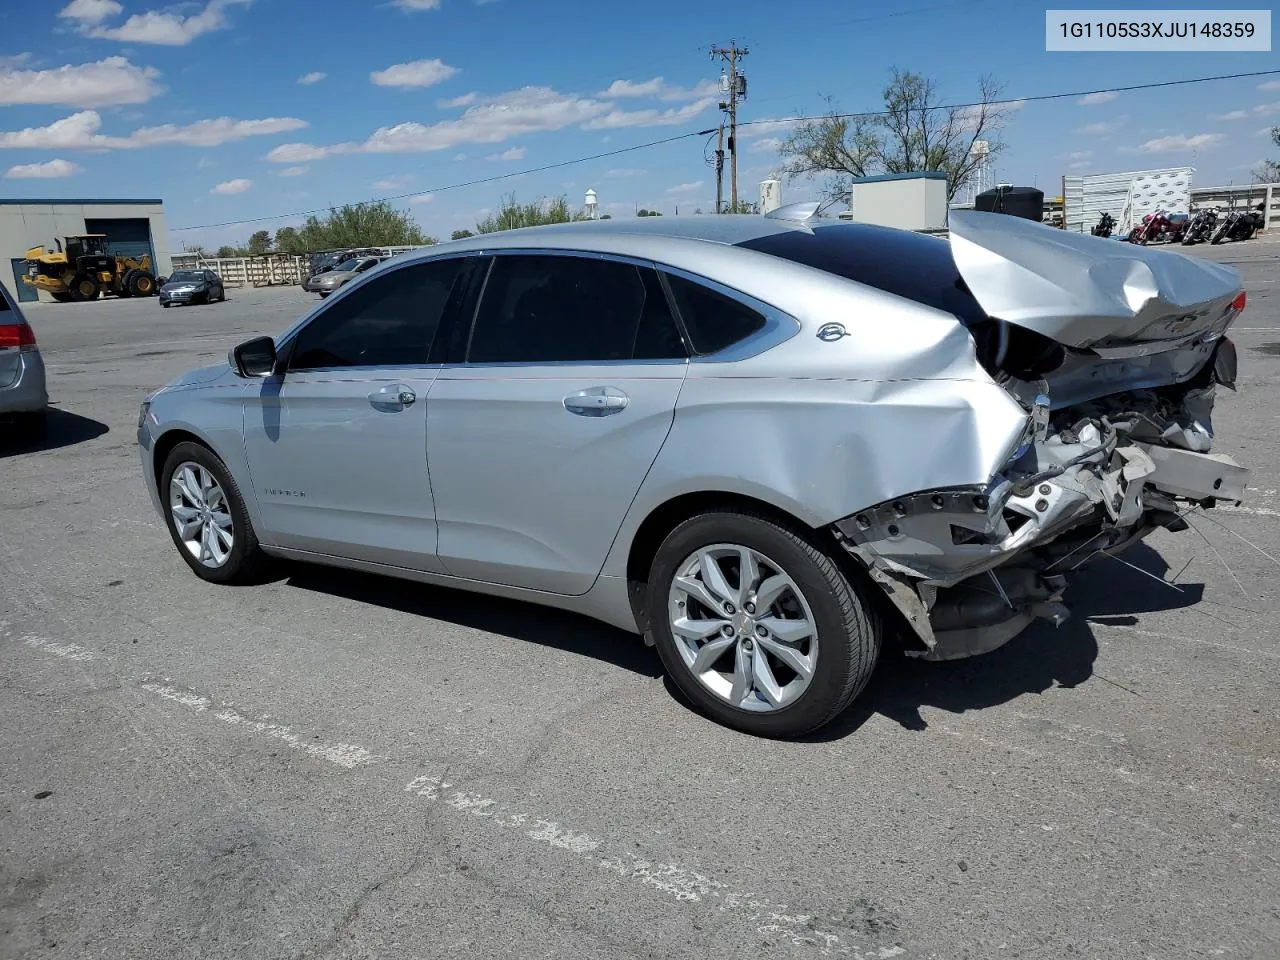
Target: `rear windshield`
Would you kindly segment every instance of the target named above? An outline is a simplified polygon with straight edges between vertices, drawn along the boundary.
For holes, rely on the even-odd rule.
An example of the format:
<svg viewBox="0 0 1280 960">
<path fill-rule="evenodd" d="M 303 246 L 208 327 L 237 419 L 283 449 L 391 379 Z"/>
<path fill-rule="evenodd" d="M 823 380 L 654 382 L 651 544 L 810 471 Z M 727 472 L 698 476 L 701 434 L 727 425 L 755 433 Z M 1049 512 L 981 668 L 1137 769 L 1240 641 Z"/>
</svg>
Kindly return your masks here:
<svg viewBox="0 0 1280 960">
<path fill-rule="evenodd" d="M 947 240 L 909 232 L 859 224 L 833 224 L 813 227 L 811 232 L 802 230 L 786 231 L 743 242 L 740 246 L 824 271 L 953 314 L 967 325 L 985 320 L 985 314 L 964 283 L 956 266 Z"/>
</svg>

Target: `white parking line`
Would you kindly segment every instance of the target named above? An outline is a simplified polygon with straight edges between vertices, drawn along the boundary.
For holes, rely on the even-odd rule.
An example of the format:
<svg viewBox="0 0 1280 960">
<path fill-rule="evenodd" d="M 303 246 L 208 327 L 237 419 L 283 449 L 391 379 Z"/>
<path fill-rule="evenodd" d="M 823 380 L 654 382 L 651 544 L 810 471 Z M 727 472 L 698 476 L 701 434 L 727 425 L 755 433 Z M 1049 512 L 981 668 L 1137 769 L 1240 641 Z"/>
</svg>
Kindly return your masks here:
<svg viewBox="0 0 1280 960">
<path fill-rule="evenodd" d="M 388 758 L 373 755 L 362 747 L 345 743 L 328 744 L 316 741 L 306 741 L 286 725 L 270 722 L 266 719 L 256 720 L 241 713 L 228 705 L 223 705 L 214 711 L 211 698 L 175 686 L 167 682 L 143 681 L 140 687 L 198 713 L 210 712 L 210 715 L 226 723 L 244 727 L 252 732 L 279 740 L 292 749 L 298 750 L 318 759 L 349 769 L 374 763 Z"/>
<path fill-rule="evenodd" d="M 858 947 L 843 941 L 839 935 L 817 928 L 814 914 L 791 912 L 789 907 L 753 893 L 735 890 L 727 884 L 685 866 L 642 858 L 628 850 L 614 851 L 606 840 L 564 826 L 559 822 L 510 809 L 509 805 L 483 795 L 455 789 L 455 785 L 438 776 L 424 775 L 413 779 L 403 790 L 433 803 L 442 803 L 461 814 L 483 820 L 498 830 L 511 831 L 526 839 L 571 854 L 583 860 L 590 869 L 605 871 L 651 888 L 679 902 L 708 904 L 720 912 L 742 913 L 758 934 L 776 936 L 796 946 L 813 946 L 821 955 L 845 954 L 859 960 L 876 960 L 905 955 L 903 947 Z"/>
<path fill-rule="evenodd" d="M 73 643 L 61 643 L 31 635 L 26 635 L 16 639 L 35 649 L 66 659 L 78 662 L 84 662 L 96 659 L 96 655 L 91 651 Z"/>
</svg>

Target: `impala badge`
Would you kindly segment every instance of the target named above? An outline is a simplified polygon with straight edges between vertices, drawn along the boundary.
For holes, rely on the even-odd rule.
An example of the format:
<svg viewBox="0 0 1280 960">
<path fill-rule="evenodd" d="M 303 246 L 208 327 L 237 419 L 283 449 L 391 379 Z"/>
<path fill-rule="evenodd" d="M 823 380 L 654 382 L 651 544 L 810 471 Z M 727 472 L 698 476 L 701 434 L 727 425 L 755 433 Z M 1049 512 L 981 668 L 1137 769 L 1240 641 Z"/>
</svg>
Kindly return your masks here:
<svg viewBox="0 0 1280 960">
<path fill-rule="evenodd" d="M 822 325 L 817 331 L 816 336 L 824 342 L 834 342 L 848 335 L 844 326 L 840 323 L 830 322 Z"/>
</svg>

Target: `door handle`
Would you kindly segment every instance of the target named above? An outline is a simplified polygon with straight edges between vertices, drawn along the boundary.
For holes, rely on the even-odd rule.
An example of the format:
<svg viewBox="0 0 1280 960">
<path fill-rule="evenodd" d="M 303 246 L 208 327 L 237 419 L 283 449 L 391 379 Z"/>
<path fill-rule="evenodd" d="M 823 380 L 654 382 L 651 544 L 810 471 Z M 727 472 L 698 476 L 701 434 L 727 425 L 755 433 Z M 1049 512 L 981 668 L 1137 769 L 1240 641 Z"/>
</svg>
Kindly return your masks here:
<svg viewBox="0 0 1280 960">
<path fill-rule="evenodd" d="M 611 387 L 594 387 L 568 395 L 563 400 L 563 405 L 568 412 L 582 416 L 602 417 L 617 413 L 626 408 L 629 403 L 629 397 L 619 389 Z"/>
<path fill-rule="evenodd" d="M 368 395 L 368 399 L 373 406 L 382 409 L 402 409 L 413 404 L 417 398 L 415 393 L 407 387 L 401 384 L 391 384 L 383 387 Z"/>
</svg>

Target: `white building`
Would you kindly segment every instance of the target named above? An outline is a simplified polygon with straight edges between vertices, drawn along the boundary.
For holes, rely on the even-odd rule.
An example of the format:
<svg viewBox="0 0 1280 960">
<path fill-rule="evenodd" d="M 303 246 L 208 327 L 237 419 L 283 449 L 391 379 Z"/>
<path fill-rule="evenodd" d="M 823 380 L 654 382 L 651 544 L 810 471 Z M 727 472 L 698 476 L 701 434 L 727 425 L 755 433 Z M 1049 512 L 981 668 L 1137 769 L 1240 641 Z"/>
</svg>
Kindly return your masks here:
<svg viewBox="0 0 1280 960">
<path fill-rule="evenodd" d="M 56 250 L 54 240 L 81 234 L 105 234 L 111 253 L 124 256 L 150 255 L 157 274 L 166 276 L 172 271 L 162 201 L 158 199 L 0 199 L 0 283 L 19 300 L 36 300 L 36 292 L 18 279 L 24 271 L 23 263 L 27 249 L 37 245 Z"/>
<path fill-rule="evenodd" d="M 849 213 L 842 216 L 857 222 L 917 231 L 936 231 L 945 229 L 947 212 L 947 181 L 945 172 L 929 171 L 900 174 L 890 174 L 857 178 L 853 179 Z"/>
</svg>

